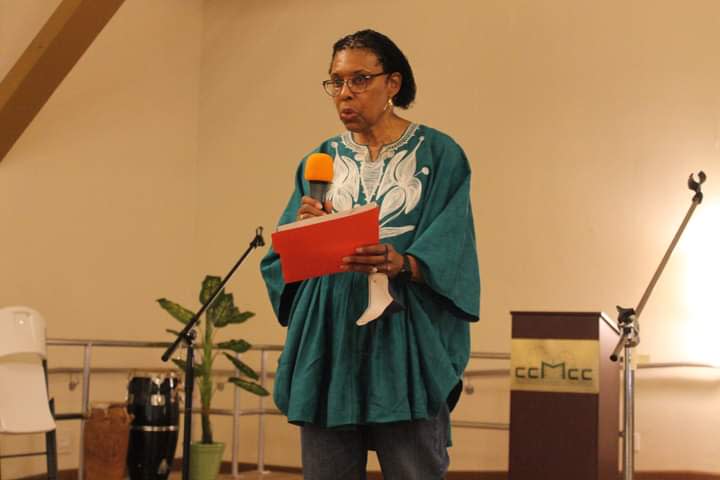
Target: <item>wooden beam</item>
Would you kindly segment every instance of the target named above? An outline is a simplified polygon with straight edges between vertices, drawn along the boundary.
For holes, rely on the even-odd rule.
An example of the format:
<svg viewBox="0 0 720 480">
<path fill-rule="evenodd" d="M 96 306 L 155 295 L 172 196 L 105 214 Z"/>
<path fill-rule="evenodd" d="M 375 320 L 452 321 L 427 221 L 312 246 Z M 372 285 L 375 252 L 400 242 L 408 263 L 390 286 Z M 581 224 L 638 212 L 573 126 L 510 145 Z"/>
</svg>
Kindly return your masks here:
<svg viewBox="0 0 720 480">
<path fill-rule="evenodd" d="M 125 0 L 63 0 L 0 84 L 0 163 L 58 86 Z"/>
</svg>

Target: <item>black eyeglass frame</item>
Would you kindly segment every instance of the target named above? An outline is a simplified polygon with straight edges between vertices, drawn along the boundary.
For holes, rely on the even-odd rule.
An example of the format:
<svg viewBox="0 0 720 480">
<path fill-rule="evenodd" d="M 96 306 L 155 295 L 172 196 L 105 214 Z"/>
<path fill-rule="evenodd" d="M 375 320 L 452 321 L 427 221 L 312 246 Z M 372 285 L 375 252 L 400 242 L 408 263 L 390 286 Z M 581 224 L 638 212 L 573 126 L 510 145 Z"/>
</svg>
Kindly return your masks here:
<svg viewBox="0 0 720 480">
<path fill-rule="evenodd" d="M 346 79 L 329 79 L 322 82 L 323 89 L 329 96 L 334 97 L 339 95 L 346 84 L 350 92 L 356 94 L 364 92 L 367 88 L 369 81 L 376 77 L 389 74 L 389 72 L 379 72 L 381 73 L 369 74 L 358 74 Z M 353 88 L 350 82 L 359 77 L 363 78 L 366 82 L 365 87 L 358 91 Z M 337 89 L 337 93 L 333 93 L 330 88 Z M 343 83 L 338 87 L 339 82 Z"/>
</svg>

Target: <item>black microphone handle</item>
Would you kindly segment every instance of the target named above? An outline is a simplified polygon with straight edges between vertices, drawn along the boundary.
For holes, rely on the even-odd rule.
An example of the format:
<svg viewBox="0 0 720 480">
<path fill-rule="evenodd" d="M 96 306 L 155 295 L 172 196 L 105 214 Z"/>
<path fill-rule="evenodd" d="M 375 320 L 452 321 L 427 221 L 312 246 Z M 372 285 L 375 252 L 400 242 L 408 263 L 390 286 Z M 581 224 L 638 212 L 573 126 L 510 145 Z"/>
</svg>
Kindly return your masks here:
<svg viewBox="0 0 720 480">
<path fill-rule="evenodd" d="M 324 200 L 325 202 L 327 192 L 329 188 L 330 184 L 329 182 L 315 181 L 309 181 L 310 187 L 310 196 L 318 201 L 322 204 L 324 210 Z"/>
</svg>

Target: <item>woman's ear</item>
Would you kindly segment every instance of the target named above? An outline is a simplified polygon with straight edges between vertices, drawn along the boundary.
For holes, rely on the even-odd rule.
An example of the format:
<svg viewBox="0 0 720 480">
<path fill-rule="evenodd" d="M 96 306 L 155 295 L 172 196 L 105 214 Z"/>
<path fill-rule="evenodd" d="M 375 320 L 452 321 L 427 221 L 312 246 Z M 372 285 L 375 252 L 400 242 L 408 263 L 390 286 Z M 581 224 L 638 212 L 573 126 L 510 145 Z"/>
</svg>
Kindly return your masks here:
<svg viewBox="0 0 720 480">
<path fill-rule="evenodd" d="M 390 87 L 391 91 L 391 97 L 394 97 L 399 92 L 402 85 L 402 74 L 398 72 L 393 72 L 395 73 L 390 74 L 388 78 L 388 83 Z"/>
</svg>

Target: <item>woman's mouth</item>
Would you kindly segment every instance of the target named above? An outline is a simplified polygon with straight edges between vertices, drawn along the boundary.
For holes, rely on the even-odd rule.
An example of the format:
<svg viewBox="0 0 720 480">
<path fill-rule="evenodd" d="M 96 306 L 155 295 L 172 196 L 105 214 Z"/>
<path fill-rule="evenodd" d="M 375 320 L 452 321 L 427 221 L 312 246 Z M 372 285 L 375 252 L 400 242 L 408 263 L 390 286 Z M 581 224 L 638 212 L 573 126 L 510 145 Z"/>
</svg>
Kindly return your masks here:
<svg viewBox="0 0 720 480">
<path fill-rule="evenodd" d="M 340 118 L 343 122 L 355 120 L 358 116 L 358 114 L 355 110 L 347 108 L 340 110 Z"/>
</svg>

